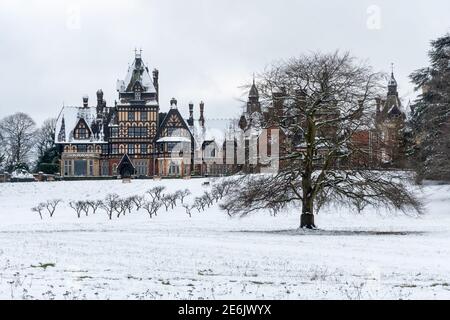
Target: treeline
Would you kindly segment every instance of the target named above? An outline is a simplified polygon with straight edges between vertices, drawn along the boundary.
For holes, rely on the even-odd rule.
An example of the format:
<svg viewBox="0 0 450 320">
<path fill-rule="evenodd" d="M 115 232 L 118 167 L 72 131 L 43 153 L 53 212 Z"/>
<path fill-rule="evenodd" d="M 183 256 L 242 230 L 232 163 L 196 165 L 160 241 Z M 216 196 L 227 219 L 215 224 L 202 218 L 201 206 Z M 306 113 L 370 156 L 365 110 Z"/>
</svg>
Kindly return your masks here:
<svg viewBox="0 0 450 320">
<path fill-rule="evenodd" d="M 48 119 L 44 121 L 42 125 L 38 127 L 35 122 L 29 115 L 20 112 L 7 116 L 0 120 L 0 172 L 6 171 L 10 173 L 18 169 L 24 169 L 30 172 L 42 172 L 50 174 L 59 172 L 59 157 L 58 150 L 54 143 L 55 139 L 55 135 L 56 119 Z"/>
</svg>

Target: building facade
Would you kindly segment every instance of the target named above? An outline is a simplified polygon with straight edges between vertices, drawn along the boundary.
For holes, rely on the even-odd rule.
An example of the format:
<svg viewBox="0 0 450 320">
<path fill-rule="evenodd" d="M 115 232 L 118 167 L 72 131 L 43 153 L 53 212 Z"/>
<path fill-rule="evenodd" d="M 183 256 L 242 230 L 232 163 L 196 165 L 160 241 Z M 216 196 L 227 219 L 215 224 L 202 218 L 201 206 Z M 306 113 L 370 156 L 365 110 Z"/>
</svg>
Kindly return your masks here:
<svg viewBox="0 0 450 320">
<path fill-rule="evenodd" d="M 194 149 L 197 142 L 194 138 L 194 128 L 205 128 L 204 103 L 200 103 L 200 119 L 193 120 L 193 103 L 190 104 L 190 119 L 184 119 L 179 112 L 176 99 L 171 100 L 168 112 L 161 112 L 159 97 L 159 72 L 156 68 L 151 72 L 142 59 L 141 53 L 136 52 L 133 63 L 129 67 L 125 79 L 117 81 L 118 100 L 114 106 L 107 106 L 101 89 L 97 93 L 97 102 L 95 106 L 89 106 L 88 96 L 83 97 L 83 105 L 79 107 L 63 107 L 57 120 L 55 141 L 61 152 L 61 175 L 65 177 L 131 176 L 189 176 L 194 173 L 195 167 L 193 163 Z M 187 125 L 191 122 L 192 126 Z"/>
</svg>

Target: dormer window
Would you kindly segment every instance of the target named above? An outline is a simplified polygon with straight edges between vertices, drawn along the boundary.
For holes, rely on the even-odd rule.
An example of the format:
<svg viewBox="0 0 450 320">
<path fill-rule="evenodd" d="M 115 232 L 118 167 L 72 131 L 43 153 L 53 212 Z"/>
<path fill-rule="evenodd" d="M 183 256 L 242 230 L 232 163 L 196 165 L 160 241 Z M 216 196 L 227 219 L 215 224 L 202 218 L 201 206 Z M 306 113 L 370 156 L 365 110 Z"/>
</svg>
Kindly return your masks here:
<svg viewBox="0 0 450 320">
<path fill-rule="evenodd" d="M 78 139 L 88 139 L 88 130 L 87 132 L 86 128 L 79 128 L 78 131 Z"/>
<path fill-rule="evenodd" d="M 90 138 L 90 135 L 91 133 L 84 119 L 80 119 L 74 131 L 74 138 L 80 140 L 85 140 Z"/>
</svg>

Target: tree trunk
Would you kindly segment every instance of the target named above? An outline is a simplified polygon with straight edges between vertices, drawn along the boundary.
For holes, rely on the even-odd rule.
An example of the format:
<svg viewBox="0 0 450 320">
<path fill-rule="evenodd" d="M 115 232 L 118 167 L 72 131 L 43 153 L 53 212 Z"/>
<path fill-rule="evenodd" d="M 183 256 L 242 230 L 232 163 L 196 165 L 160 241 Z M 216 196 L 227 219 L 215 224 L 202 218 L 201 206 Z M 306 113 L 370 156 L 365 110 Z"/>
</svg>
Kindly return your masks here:
<svg viewBox="0 0 450 320">
<path fill-rule="evenodd" d="M 316 227 L 314 221 L 313 206 L 313 202 L 312 198 L 308 197 L 303 202 L 300 228 L 305 229 L 316 229 Z"/>
<path fill-rule="evenodd" d="M 306 153 L 305 158 L 303 162 L 304 171 L 302 175 L 302 190 L 303 192 L 302 211 L 300 228 L 312 229 L 316 229 L 314 222 L 314 216 L 313 212 L 314 204 L 313 179 L 314 163 L 314 146 L 316 134 L 316 128 L 314 123 L 314 119 L 308 115 L 307 120 L 307 132 L 305 138 L 307 145 Z"/>
</svg>

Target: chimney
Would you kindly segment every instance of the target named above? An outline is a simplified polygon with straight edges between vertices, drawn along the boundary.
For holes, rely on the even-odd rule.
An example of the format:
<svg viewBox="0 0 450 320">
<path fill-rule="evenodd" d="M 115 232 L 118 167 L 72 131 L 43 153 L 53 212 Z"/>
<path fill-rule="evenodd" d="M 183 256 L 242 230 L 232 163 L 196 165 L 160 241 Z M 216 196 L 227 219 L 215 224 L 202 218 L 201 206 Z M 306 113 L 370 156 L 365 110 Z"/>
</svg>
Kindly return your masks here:
<svg viewBox="0 0 450 320">
<path fill-rule="evenodd" d="M 159 70 L 155 69 L 154 69 L 152 73 L 153 75 L 153 84 L 155 88 L 156 92 L 156 99 L 159 103 Z"/>
<path fill-rule="evenodd" d="M 189 126 L 193 126 L 194 125 L 194 121 L 193 114 L 194 105 L 191 101 L 191 103 L 189 103 L 189 115 L 188 124 Z"/>
<path fill-rule="evenodd" d="M 87 95 L 83 97 L 83 108 L 88 108 L 88 99 L 89 99 Z"/>
<path fill-rule="evenodd" d="M 204 114 L 204 103 L 202 100 L 200 103 L 200 115 L 199 122 L 201 127 L 204 127 L 205 123 Z"/>
<path fill-rule="evenodd" d="M 176 109 L 177 107 L 177 100 L 174 98 L 172 98 L 170 102 L 170 104 L 171 108 Z"/>
<path fill-rule="evenodd" d="M 97 113 L 99 114 L 103 112 L 103 92 L 100 88 L 97 92 Z"/>
</svg>

